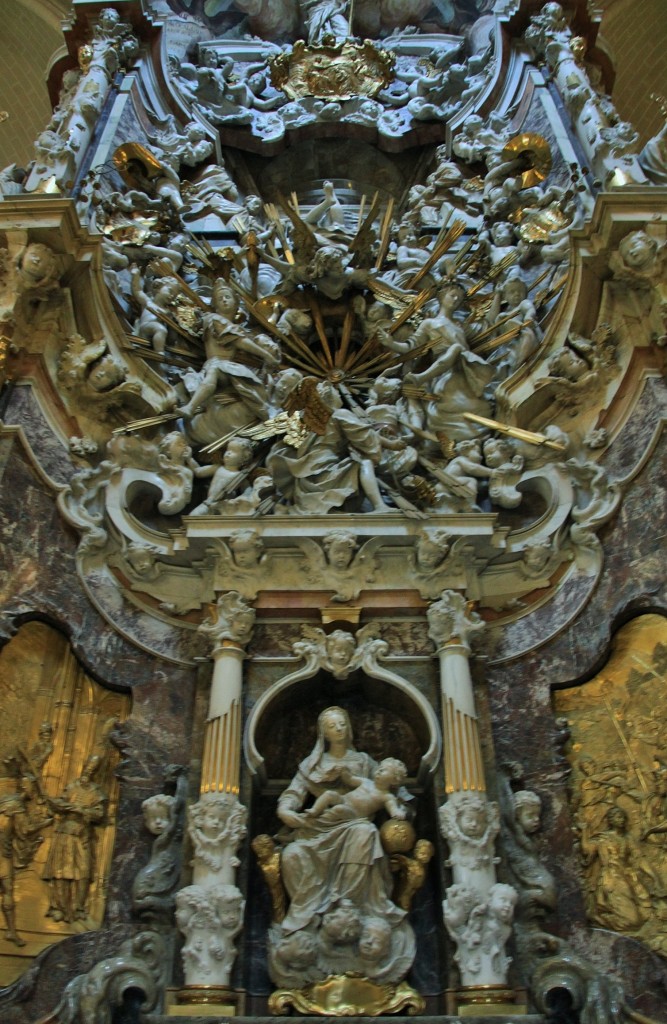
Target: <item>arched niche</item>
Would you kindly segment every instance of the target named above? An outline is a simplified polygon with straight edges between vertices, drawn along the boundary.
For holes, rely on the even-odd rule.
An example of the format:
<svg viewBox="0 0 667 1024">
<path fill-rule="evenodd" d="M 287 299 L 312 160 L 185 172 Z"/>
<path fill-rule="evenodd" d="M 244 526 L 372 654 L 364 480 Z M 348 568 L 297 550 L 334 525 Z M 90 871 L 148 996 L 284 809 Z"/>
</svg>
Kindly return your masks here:
<svg viewBox="0 0 667 1024">
<path fill-rule="evenodd" d="M 425 787 L 440 761 L 442 744 L 440 727 L 433 707 L 420 691 L 407 680 L 373 661 L 340 680 L 311 661 L 275 682 L 258 700 L 248 717 L 244 739 L 244 753 L 249 769 L 263 788 L 278 789 L 293 773 L 299 763 L 312 750 L 316 736 L 316 724 L 319 713 L 328 706 L 339 705 L 349 712 L 355 735 L 355 745 L 378 760 L 387 756 L 399 757 L 407 766 L 409 775 Z"/>
<path fill-rule="evenodd" d="M 0 986 L 9 984 L 28 968 L 32 959 L 47 946 L 63 938 L 101 927 L 105 909 L 106 889 L 116 829 L 119 783 L 114 773 L 120 756 L 108 738 L 113 725 L 126 719 L 130 709 L 130 696 L 104 688 L 89 676 L 77 660 L 65 634 L 41 621 L 25 622 L 0 651 L 0 808 L 8 817 L 2 818 L 12 852 L 12 878 L 4 877 L 13 890 L 13 923 L 18 941 L 6 938 L 7 920 L 0 945 Z M 77 860 L 77 871 L 86 859 L 84 847 L 91 851 L 89 884 L 80 890 L 80 902 L 73 896 L 76 883 L 71 881 L 70 861 Z M 64 798 L 64 805 L 85 806 L 93 821 L 89 829 L 79 830 L 80 818 L 56 803 Z M 62 872 L 62 897 L 74 911 L 63 913 L 54 897 L 53 870 Z M 91 778 L 96 789 L 85 793 L 77 785 L 90 758 L 95 759 Z"/>
</svg>

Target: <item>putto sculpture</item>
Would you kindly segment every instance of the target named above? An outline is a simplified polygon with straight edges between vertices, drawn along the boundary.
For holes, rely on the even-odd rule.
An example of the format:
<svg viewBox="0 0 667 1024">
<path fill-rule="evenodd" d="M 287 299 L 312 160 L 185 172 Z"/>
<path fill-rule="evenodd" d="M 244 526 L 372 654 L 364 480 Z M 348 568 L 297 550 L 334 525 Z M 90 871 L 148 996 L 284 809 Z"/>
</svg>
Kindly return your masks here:
<svg viewBox="0 0 667 1024">
<path fill-rule="evenodd" d="M 209 702 L 162 707 L 174 734 L 152 743 L 120 804 L 88 737 L 59 741 L 66 699 L 54 707 L 55 736 L 43 727 L 0 804 L 6 818 L 0 887 L 11 956 L 23 956 L 22 872 L 32 866 L 51 930 L 73 934 L 102 921 L 106 878 L 97 873 L 98 849 L 112 862 L 112 818 L 142 809 L 150 840 L 131 889 L 132 914 L 147 930 L 74 981 L 58 1014 L 98 1020 L 135 975 L 146 987 L 149 1012 L 160 1002 L 174 921 L 182 936 L 183 1003 L 220 999 L 219 1015 L 244 1014 L 242 987 L 273 988 L 268 1011 L 360 1017 L 425 1009 L 417 988 L 439 992 L 448 973 L 448 1014 L 495 996 L 508 1008 L 529 987 L 546 1012 L 554 979 L 565 978 L 590 1018 L 621 1020 L 621 991 L 545 927 L 558 902 L 555 879 L 541 861 L 540 817 L 565 775 L 562 757 L 551 777 L 533 765 L 530 791 L 486 769 L 489 708 L 517 708 L 514 686 L 501 680 L 483 704 L 469 664 L 474 637 L 492 673 L 551 643 L 559 664 L 569 628 L 601 599 L 604 567 L 621 562 L 602 531 L 659 445 L 667 313 L 667 206 L 651 184 L 665 181 L 665 129 L 643 146 L 606 93 L 591 11 L 490 0 L 147 0 L 124 11 L 78 2 L 67 37 L 69 59 L 52 68 L 53 115 L 36 140 L 33 162 L 0 170 L 0 371 L 4 466 L 18 470 L 30 515 L 48 493 L 80 542 L 66 554 L 100 620 L 142 654 L 109 686 L 135 688 L 134 719 L 141 721 L 152 686 L 170 690 L 171 674 L 138 672 L 143 655 L 166 661 L 178 682 L 213 661 Z M 655 937 L 650 911 L 661 884 L 665 780 L 636 774 L 643 793 L 621 792 L 617 767 L 594 769 L 583 760 L 575 820 L 585 896 L 571 918 L 627 935 Z M 55 590 L 33 602 L 42 568 L 26 545 L 9 605 L 12 615 L 56 615 Z M 164 756 L 182 721 L 197 792 L 186 813 L 185 774 L 172 766 L 165 793 L 157 793 L 152 758 Z M 312 730 L 281 746 L 271 726 L 293 710 Z M 74 659 L 88 659 L 87 618 L 76 609 Z M 23 530 L 11 493 L 0 526 Z M 429 944 L 441 970 L 430 981 L 419 953 Z M 623 746 L 630 757 L 656 723 Z M 109 892 L 126 869 L 122 844 Z M 632 418 L 632 446 L 615 443 Z M 633 803 L 651 819 L 640 832 Z M 438 815 L 429 794 L 446 793 Z M 535 686 L 561 685 L 547 672 Z M 253 892 L 253 871 L 269 892 Z"/>
</svg>

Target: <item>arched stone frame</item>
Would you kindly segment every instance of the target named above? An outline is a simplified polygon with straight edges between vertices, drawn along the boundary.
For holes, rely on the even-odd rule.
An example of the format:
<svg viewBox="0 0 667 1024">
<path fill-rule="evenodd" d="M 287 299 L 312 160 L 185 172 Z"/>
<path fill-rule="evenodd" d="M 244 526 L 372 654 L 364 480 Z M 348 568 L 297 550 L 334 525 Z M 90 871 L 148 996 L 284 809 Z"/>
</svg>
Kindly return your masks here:
<svg viewBox="0 0 667 1024">
<path fill-rule="evenodd" d="M 433 776 L 441 760 L 442 748 L 442 736 L 435 710 L 429 701 L 405 678 L 378 664 L 374 658 L 366 658 L 362 666 L 364 673 L 370 678 L 379 680 L 394 688 L 404 697 L 413 703 L 425 726 L 428 739 L 425 751 L 422 755 L 418 775 L 418 783 L 424 784 Z M 265 784 L 267 779 L 264 759 L 257 746 L 257 727 L 261 721 L 278 699 L 285 696 L 291 688 L 300 682 L 315 677 L 320 669 L 319 659 L 310 656 L 304 665 L 279 679 L 264 692 L 252 709 L 248 717 L 244 733 L 243 746 L 245 760 L 250 772 L 260 784 Z"/>
</svg>

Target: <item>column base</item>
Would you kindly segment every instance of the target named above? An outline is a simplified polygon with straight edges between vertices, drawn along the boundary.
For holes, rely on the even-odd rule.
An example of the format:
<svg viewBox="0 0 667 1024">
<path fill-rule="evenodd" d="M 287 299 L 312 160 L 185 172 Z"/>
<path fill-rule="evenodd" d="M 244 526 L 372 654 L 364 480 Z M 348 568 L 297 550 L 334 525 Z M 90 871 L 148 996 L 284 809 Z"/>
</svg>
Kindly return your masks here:
<svg viewBox="0 0 667 1024">
<path fill-rule="evenodd" d="M 179 989 L 168 988 L 166 993 L 165 1012 L 168 1017 L 198 1017 L 243 1016 L 245 1009 L 245 991 L 225 986 L 187 985 Z"/>
<path fill-rule="evenodd" d="M 503 1016 L 509 1012 L 513 1015 L 524 1015 L 528 1013 L 526 993 L 523 989 L 515 990 L 503 985 L 487 985 L 483 986 L 471 986 L 446 990 L 446 1014 L 464 1017 Z"/>
</svg>

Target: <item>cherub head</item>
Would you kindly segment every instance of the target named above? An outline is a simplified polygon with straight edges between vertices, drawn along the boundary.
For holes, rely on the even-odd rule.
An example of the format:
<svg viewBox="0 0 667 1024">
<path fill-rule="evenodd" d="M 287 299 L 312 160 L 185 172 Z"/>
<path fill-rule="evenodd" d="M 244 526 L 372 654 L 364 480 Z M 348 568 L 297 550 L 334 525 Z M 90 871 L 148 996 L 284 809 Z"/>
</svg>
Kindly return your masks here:
<svg viewBox="0 0 667 1024">
<path fill-rule="evenodd" d="M 153 282 L 152 287 L 152 293 L 154 300 L 165 305 L 171 305 L 181 292 L 181 287 L 179 282 L 173 275 L 160 278 L 156 278 Z"/>
<path fill-rule="evenodd" d="M 481 116 L 473 114 L 466 118 L 463 124 L 462 129 L 465 135 L 469 137 L 474 137 L 475 133 L 479 131 L 484 126 L 484 121 Z"/>
<path fill-rule="evenodd" d="M 214 890 L 218 921 L 221 928 L 231 931 L 237 930 L 241 923 L 244 905 L 244 900 L 240 891 L 233 885 L 222 884 Z"/>
<path fill-rule="evenodd" d="M 384 758 L 376 767 L 373 772 L 373 779 L 379 789 L 386 790 L 397 787 L 403 784 L 407 776 L 407 770 L 405 764 L 400 760 L 393 758 Z"/>
<path fill-rule="evenodd" d="M 217 839 L 224 832 L 227 825 L 230 813 L 230 807 L 229 800 L 223 795 L 215 793 L 205 793 L 196 804 L 191 805 L 190 810 L 191 822 L 199 832 L 209 839 Z"/>
<path fill-rule="evenodd" d="M 644 231 L 638 230 L 627 235 L 621 242 L 619 246 L 619 252 L 625 264 L 634 270 L 646 270 L 651 268 L 655 260 L 659 244 Z"/>
<path fill-rule="evenodd" d="M 502 288 L 502 298 L 509 306 L 514 306 L 525 300 L 528 293 L 528 288 L 518 272 L 514 272 L 509 274 Z"/>
<path fill-rule="evenodd" d="M 203 127 L 196 122 L 192 121 L 185 126 L 184 133 L 190 142 L 197 143 L 206 139 L 206 133 Z"/>
<path fill-rule="evenodd" d="M 412 852 L 413 859 L 424 865 L 430 862 L 434 854 L 435 850 L 433 843 L 428 840 L 420 839 L 416 843 Z"/>
<path fill-rule="evenodd" d="M 417 244 L 417 234 L 413 225 L 406 223 L 404 223 L 399 225 L 397 233 L 397 238 L 399 245 Z"/>
<path fill-rule="evenodd" d="M 182 465 L 192 456 L 192 451 L 184 435 L 177 431 L 172 431 L 163 437 L 159 445 L 160 453 L 172 462 Z"/>
<path fill-rule="evenodd" d="M 273 839 L 267 834 L 259 834 L 252 839 L 251 846 L 260 864 L 268 862 L 275 852 L 276 845 Z"/>
<path fill-rule="evenodd" d="M 487 825 L 486 804 L 485 800 L 471 793 L 465 794 L 466 800 L 461 799 L 457 811 L 457 820 L 460 831 L 466 837 L 478 839 L 484 835 Z"/>
<path fill-rule="evenodd" d="M 384 919 L 372 917 L 364 920 L 359 941 L 359 954 L 363 962 L 379 963 L 384 960 L 389 954 L 391 947 L 392 928 Z"/>
<path fill-rule="evenodd" d="M 449 550 L 449 538 L 444 530 L 431 530 L 423 529 L 417 536 L 415 550 L 417 567 L 420 572 L 433 572 L 444 560 Z"/>
<path fill-rule="evenodd" d="M 57 276 L 56 267 L 56 258 L 51 248 L 43 243 L 31 242 L 26 247 L 21 256 L 20 267 L 24 277 L 32 287 L 45 281 L 53 279 Z"/>
<path fill-rule="evenodd" d="M 356 941 L 359 937 L 361 930 L 361 918 L 358 910 L 350 900 L 343 899 L 322 917 L 321 930 L 326 939 L 335 944 L 346 944 Z"/>
<path fill-rule="evenodd" d="M 500 246 L 507 246 L 513 244 L 514 240 L 514 230 L 509 222 L 505 221 L 500 221 L 493 224 L 490 230 L 491 237 L 495 245 Z"/>
<path fill-rule="evenodd" d="M 514 453 L 511 445 L 504 438 L 490 437 L 483 442 L 483 451 L 486 464 L 489 468 L 496 468 L 512 461 Z"/>
<path fill-rule="evenodd" d="M 588 364 L 570 348 L 563 347 L 552 356 L 548 363 L 549 372 L 551 376 L 560 377 L 573 382 L 579 380 L 588 369 Z"/>
<path fill-rule="evenodd" d="M 106 31 L 112 31 L 117 27 L 120 21 L 120 17 L 117 11 L 113 8 L 104 8 L 100 14 L 99 19 L 99 25 Z"/>
<path fill-rule="evenodd" d="M 526 834 L 531 834 L 537 831 L 540 825 L 540 818 L 542 806 L 540 798 L 537 793 L 527 790 L 522 790 L 515 793 L 513 798 L 516 821 Z"/>
<path fill-rule="evenodd" d="M 325 535 L 322 543 L 330 566 L 337 571 L 343 571 L 349 568 L 358 545 L 355 537 L 350 531 L 336 530 Z"/>
<path fill-rule="evenodd" d="M 233 555 L 235 564 L 240 568 L 253 569 L 257 567 L 264 549 L 264 544 L 257 531 L 248 529 L 234 531 L 230 536 L 228 542 Z"/>
<path fill-rule="evenodd" d="M 94 390 L 100 392 L 108 390 L 122 383 L 125 378 L 125 369 L 121 361 L 114 357 L 110 354 L 106 354 L 92 367 L 88 375 L 88 383 Z"/>
<path fill-rule="evenodd" d="M 499 922 L 509 925 L 512 920 L 514 909 L 518 899 L 518 895 L 516 891 L 512 886 L 502 883 L 495 883 L 491 888 L 489 892 L 488 910 L 491 917 L 495 917 Z"/>
<path fill-rule="evenodd" d="M 302 969 L 311 966 L 317 958 L 317 943 L 315 937 L 308 932 L 301 930 L 292 933 L 283 938 L 276 950 L 276 956 L 285 966 L 291 969 Z"/>
<path fill-rule="evenodd" d="M 347 669 L 354 654 L 356 647 L 356 641 L 354 636 L 342 630 L 336 630 L 327 637 L 325 642 L 328 657 L 333 673 Z"/>
<path fill-rule="evenodd" d="M 482 462 L 482 454 L 479 441 L 472 439 L 464 439 L 456 443 L 455 452 L 457 456 L 462 456 L 474 462 Z"/>
<path fill-rule="evenodd" d="M 253 453 L 253 447 L 252 443 L 248 438 L 234 437 L 227 444 L 223 457 L 223 464 L 226 469 L 233 470 L 239 470 L 245 467 L 251 460 Z"/>
<path fill-rule="evenodd" d="M 546 566 L 551 556 L 552 551 L 551 545 L 547 542 L 529 544 L 524 548 L 522 561 L 527 569 L 533 572 L 541 572 Z"/>
<path fill-rule="evenodd" d="M 126 558 L 131 568 L 136 575 L 144 577 L 150 574 L 155 566 L 156 558 L 156 552 L 146 545 L 133 543 L 128 546 L 126 554 Z"/>
<path fill-rule="evenodd" d="M 142 802 L 142 809 L 146 826 L 151 833 L 157 836 L 163 834 L 170 825 L 175 799 L 175 797 L 165 794 L 157 794 L 148 798 Z"/>
</svg>

